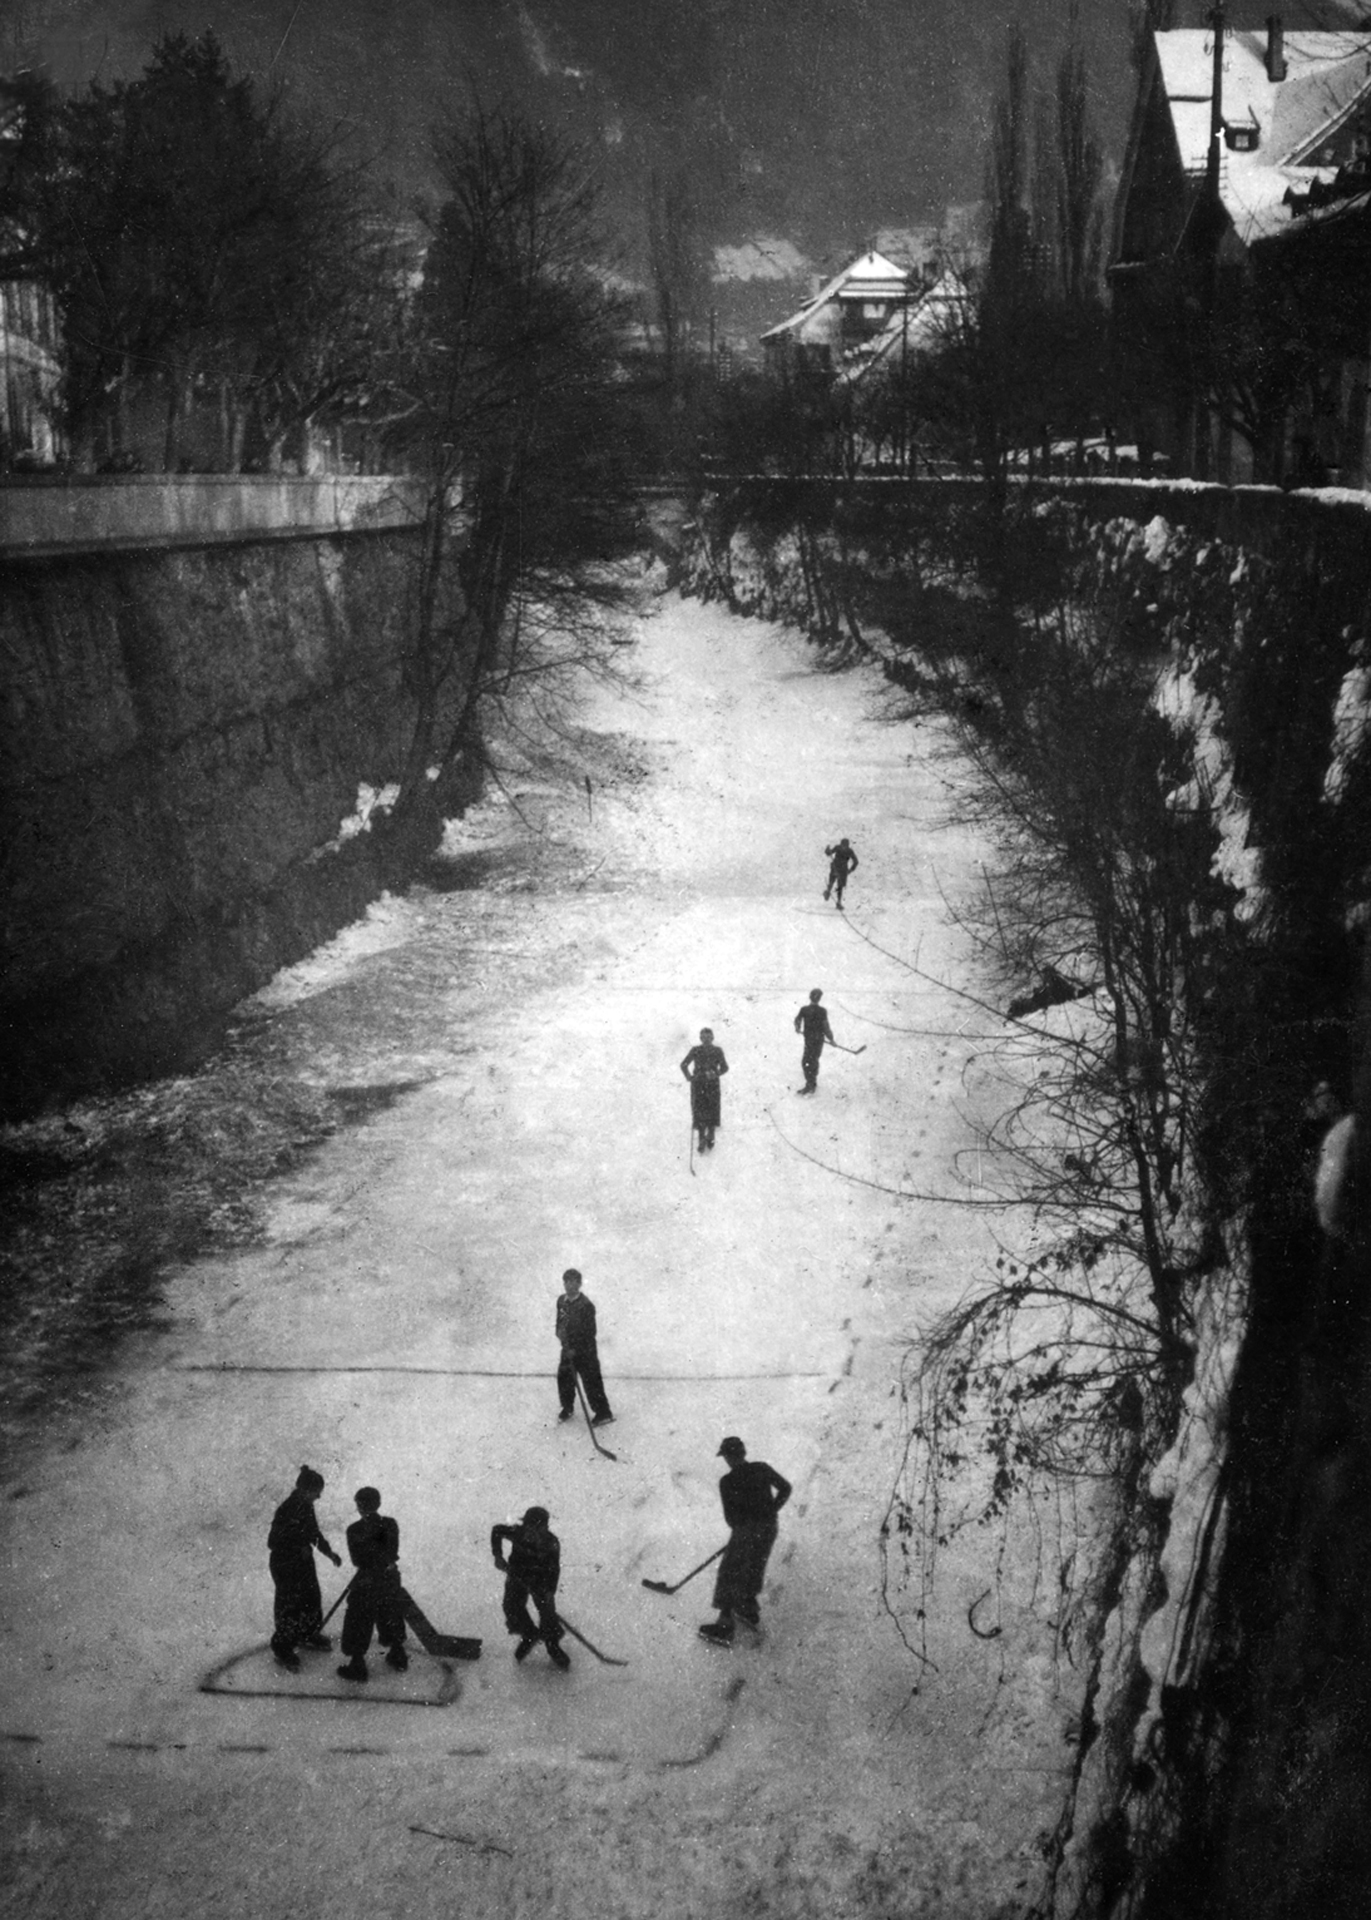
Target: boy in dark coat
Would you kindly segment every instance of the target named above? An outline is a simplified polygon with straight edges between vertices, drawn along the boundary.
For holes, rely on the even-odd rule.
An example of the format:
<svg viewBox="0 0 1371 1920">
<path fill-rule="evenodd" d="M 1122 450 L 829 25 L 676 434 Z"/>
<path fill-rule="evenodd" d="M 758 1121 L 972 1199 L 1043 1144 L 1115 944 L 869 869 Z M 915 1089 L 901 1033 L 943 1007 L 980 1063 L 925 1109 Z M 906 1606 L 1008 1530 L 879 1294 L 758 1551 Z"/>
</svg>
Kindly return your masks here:
<svg viewBox="0 0 1371 1920">
<path fill-rule="evenodd" d="M 557 1379 L 562 1422 L 571 1419 L 575 1411 L 576 1381 L 579 1374 L 592 1415 L 591 1425 L 598 1427 L 613 1422 L 613 1415 L 606 1396 L 598 1355 L 596 1314 L 593 1302 L 582 1293 L 582 1274 L 572 1267 L 563 1274 L 563 1293 L 556 1303 L 555 1331 L 561 1347 Z"/>
<path fill-rule="evenodd" d="M 823 896 L 826 901 L 836 890 L 836 907 L 843 911 L 843 896 L 847 880 L 859 864 L 858 856 L 845 835 L 835 844 L 825 848 L 825 853 L 830 861 L 828 880 Z"/>
<path fill-rule="evenodd" d="M 724 1518 L 731 1532 L 719 1566 L 712 1603 L 719 1611 L 718 1621 L 700 1626 L 700 1635 L 716 1645 L 727 1646 L 733 1641 L 735 1615 L 754 1627 L 759 1626 L 759 1600 L 767 1562 L 778 1532 L 777 1516 L 792 1494 L 792 1485 L 764 1461 L 748 1462 L 744 1441 L 732 1435 L 723 1440 L 718 1451 L 730 1468 L 718 1482 Z"/>
<path fill-rule="evenodd" d="M 291 1671 L 299 1671 L 300 1663 L 294 1648 L 300 1645 L 326 1652 L 332 1645 L 330 1638 L 322 1633 L 323 1608 L 314 1558 L 316 1549 L 339 1566 L 342 1562 L 318 1527 L 314 1506 L 325 1485 L 324 1477 L 311 1467 L 301 1466 L 293 1492 L 276 1509 L 268 1535 L 269 1568 L 274 1584 L 274 1629 L 270 1647 L 277 1663 Z"/>
<path fill-rule="evenodd" d="M 794 1030 L 803 1035 L 802 1065 L 804 1085 L 800 1092 L 812 1095 L 816 1090 L 821 1055 L 825 1042 L 835 1044 L 827 1011 L 821 1006 L 822 990 L 813 988 L 809 995 L 808 1003 L 798 1011 L 794 1021 Z"/>
<path fill-rule="evenodd" d="M 689 1050 L 680 1063 L 682 1073 L 690 1084 L 692 1121 L 697 1131 L 701 1153 L 713 1148 L 716 1130 L 721 1123 L 721 1102 L 720 1079 L 729 1069 L 723 1050 L 715 1045 L 712 1029 L 703 1029 L 700 1033 L 700 1043 Z"/>
<path fill-rule="evenodd" d="M 506 1574 L 502 1611 L 508 1632 L 517 1638 L 514 1658 L 521 1663 L 539 1640 L 543 1641 L 554 1665 L 566 1670 L 571 1661 L 562 1647 L 563 1630 L 554 1605 L 560 1573 L 560 1542 L 548 1528 L 549 1512 L 538 1505 L 527 1509 L 519 1525 L 497 1524 L 491 1530 L 491 1550 L 496 1568 Z M 530 1598 L 537 1608 L 539 1625 L 535 1626 L 527 1608 Z"/>
<path fill-rule="evenodd" d="M 373 1487 L 362 1487 L 354 1496 L 360 1517 L 347 1528 L 348 1552 L 357 1573 L 348 1594 L 340 1646 L 350 1660 L 337 1670 L 341 1678 L 364 1683 L 369 1677 L 365 1656 L 374 1633 L 386 1650 L 386 1662 L 398 1672 L 408 1668 L 402 1587 L 398 1568 L 399 1534 L 397 1521 L 380 1513 L 381 1493 Z"/>
</svg>

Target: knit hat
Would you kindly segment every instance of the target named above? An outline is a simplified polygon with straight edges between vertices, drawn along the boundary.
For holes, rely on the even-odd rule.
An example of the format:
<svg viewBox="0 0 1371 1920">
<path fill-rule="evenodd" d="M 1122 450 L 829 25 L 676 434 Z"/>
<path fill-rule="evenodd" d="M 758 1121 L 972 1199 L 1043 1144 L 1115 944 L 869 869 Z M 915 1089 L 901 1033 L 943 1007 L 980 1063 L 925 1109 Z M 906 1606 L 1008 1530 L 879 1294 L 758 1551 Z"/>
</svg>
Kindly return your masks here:
<svg viewBox="0 0 1371 1920">
<path fill-rule="evenodd" d="M 546 1524 L 550 1518 L 548 1510 L 540 1506 L 532 1506 L 523 1513 L 523 1524 Z"/>
<path fill-rule="evenodd" d="M 306 1465 L 302 1465 L 297 1476 L 296 1487 L 300 1490 L 317 1494 L 323 1490 L 325 1485 L 324 1477 L 316 1470 Z"/>
<path fill-rule="evenodd" d="M 743 1441 L 735 1436 L 727 1436 L 721 1443 L 717 1451 L 719 1456 L 731 1458 L 738 1456 L 746 1456 L 746 1447 Z"/>
</svg>

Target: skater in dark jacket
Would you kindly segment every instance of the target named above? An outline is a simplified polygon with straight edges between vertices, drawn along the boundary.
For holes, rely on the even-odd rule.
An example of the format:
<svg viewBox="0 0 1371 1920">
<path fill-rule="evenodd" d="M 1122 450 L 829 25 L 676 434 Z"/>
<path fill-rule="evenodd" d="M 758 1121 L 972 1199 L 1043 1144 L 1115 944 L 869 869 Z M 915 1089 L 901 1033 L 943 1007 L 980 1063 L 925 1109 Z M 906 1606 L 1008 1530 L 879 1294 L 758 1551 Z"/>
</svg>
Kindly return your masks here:
<svg viewBox="0 0 1371 1920">
<path fill-rule="evenodd" d="M 767 1463 L 747 1461 L 745 1443 L 734 1435 L 724 1438 L 718 1450 L 730 1469 L 720 1478 L 719 1487 L 724 1518 L 731 1531 L 716 1576 L 713 1603 L 719 1614 L 717 1621 L 700 1626 L 700 1635 L 716 1645 L 726 1646 L 732 1642 L 736 1616 L 755 1628 L 759 1625 L 759 1601 L 767 1563 L 778 1532 L 777 1516 L 792 1494 L 791 1484 Z"/>
<path fill-rule="evenodd" d="M 549 1511 L 537 1505 L 526 1510 L 518 1525 L 496 1524 L 491 1531 L 491 1549 L 495 1567 L 506 1575 L 503 1597 L 503 1612 L 507 1631 L 517 1639 L 514 1656 L 521 1663 L 540 1639 L 545 1645 L 550 1659 L 561 1669 L 569 1668 L 570 1659 L 562 1647 L 563 1630 L 554 1605 L 560 1573 L 560 1542 L 548 1528 Z M 531 1598 L 538 1613 L 538 1625 L 534 1624 L 527 1608 Z"/>
<path fill-rule="evenodd" d="M 409 1666 L 405 1643 L 404 1598 L 399 1571 L 399 1531 L 397 1521 L 380 1513 L 381 1493 L 370 1486 L 359 1489 L 354 1497 L 360 1518 L 347 1528 L 348 1553 L 356 1572 L 347 1600 L 340 1645 L 349 1662 L 337 1669 L 341 1678 L 364 1683 L 369 1677 L 365 1657 L 374 1634 L 386 1650 L 386 1664 L 401 1672 Z"/>
<path fill-rule="evenodd" d="M 279 1666 L 298 1671 L 300 1663 L 295 1651 L 297 1645 L 327 1651 L 332 1641 L 322 1633 L 323 1608 L 314 1558 L 317 1549 L 339 1567 L 342 1562 L 318 1527 L 314 1506 L 325 1485 L 324 1477 L 309 1466 L 301 1466 L 293 1492 L 276 1509 L 268 1535 L 269 1568 L 274 1584 L 274 1629 L 270 1647 Z"/>
<path fill-rule="evenodd" d="M 836 908 L 843 911 L 843 896 L 847 880 L 860 863 L 857 856 L 848 839 L 844 837 L 833 845 L 826 847 L 824 851 L 830 862 L 828 881 L 823 896 L 825 900 L 836 892 Z"/>
<path fill-rule="evenodd" d="M 794 1021 L 794 1030 L 803 1035 L 802 1070 L 804 1078 L 802 1093 L 813 1094 L 816 1090 L 821 1055 L 825 1042 L 836 1044 L 831 1028 L 827 1011 L 820 1004 L 823 992 L 817 988 L 810 991 L 808 1003 L 798 1011 Z"/>
<path fill-rule="evenodd" d="M 598 1355 L 595 1306 L 582 1291 L 582 1274 L 571 1267 L 563 1274 L 563 1294 L 557 1299 L 555 1329 L 562 1349 L 557 1378 L 562 1422 L 574 1418 L 577 1376 L 581 1380 L 591 1412 L 593 1427 L 608 1424 L 614 1420 L 605 1392 Z"/>
<path fill-rule="evenodd" d="M 680 1063 L 682 1074 L 690 1082 L 692 1122 L 697 1132 L 701 1153 L 714 1147 L 716 1129 L 721 1125 L 721 1101 L 720 1080 L 729 1070 L 723 1051 L 714 1044 L 713 1030 L 701 1029 L 699 1044 L 689 1050 Z"/>
</svg>

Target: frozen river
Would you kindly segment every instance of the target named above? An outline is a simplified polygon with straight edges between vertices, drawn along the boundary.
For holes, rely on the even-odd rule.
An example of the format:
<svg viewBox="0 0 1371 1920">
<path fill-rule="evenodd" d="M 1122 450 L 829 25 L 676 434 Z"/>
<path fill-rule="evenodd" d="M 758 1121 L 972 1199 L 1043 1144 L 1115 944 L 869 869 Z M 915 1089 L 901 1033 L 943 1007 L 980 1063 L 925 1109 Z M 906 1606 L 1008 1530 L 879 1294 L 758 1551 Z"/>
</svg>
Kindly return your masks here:
<svg viewBox="0 0 1371 1920">
<path fill-rule="evenodd" d="M 950 764 L 926 730 L 877 723 L 875 676 L 819 674 L 798 636 L 668 596 L 632 649 L 639 688 L 594 691 L 577 748 L 590 788 L 525 771 L 453 832 L 454 873 L 482 870 L 479 889 L 414 888 L 272 985 L 262 1015 L 321 1085 L 409 1089 L 271 1185 L 261 1243 L 186 1265 L 169 1280 L 166 1328 L 127 1345 L 100 1413 L 38 1451 L 6 1506 L 5 1835 L 14 1912 L 37 1917 L 535 1916 L 587 1920 L 991 1913 L 1031 1876 L 1036 1839 L 1055 1818 L 1069 1757 L 1048 1627 L 1011 1605 L 995 1643 L 968 1634 L 965 1613 L 990 1578 L 954 1561 L 928 1631 L 935 1672 L 922 1677 L 881 1607 L 878 1531 L 898 1459 L 898 1359 L 920 1318 L 955 1299 L 991 1245 L 984 1216 L 895 1197 L 885 1188 L 949 1191 L 961 1147 L 965 1008 L 922 976 L 956 979 L 968 960 L 943 902 L 968 890 L 985 849 L 947 821 Z M 306 1460 L 327 1476 L 319 1521 L 340 1549 L 355 1486 L 374 1483 L 400 1524 L 405 1581 L 441 1629 L 485 1641 L 482 1660 L 448 1669 L 426 1657 L 351 1694 L 321 1654 L 296 1679 L 270 1664 L 266 1524 Z M 722 1542 L 716 1447 L 732 1432 L 794 1482 L 763 1601 L 764 1636 L 722 1652 L 699 1640 L 710 1574 L 669 1598 L 644 1591 L 643 1577 L 676 1580 Z M 605 1667 L 573 1643 L 571 1673 L 511 1661 L 488 1530 L 534 1501 L 548 1506 L 562 1549 L 566 1616 L 626 1667 Z M 614 1423 L 597 1454 L 582 1421 L 558 1425 L 552 1317 L 562 1268 L 575 1264 L 596 1304 Z M 690 1170 L 688 1098 L 677 1062 L 707 1024 L 731 1061 L 717 1150 Z M 826 1053 L 817 1098 L 800 1101 L 796 1009 L 820 985 L 844 1053 Z M 842 916 L 822 901 L 825 844 L 847 832 L 862 857 Z M 879 950 L 920 957 L 915 976 Z"/>
</svg>

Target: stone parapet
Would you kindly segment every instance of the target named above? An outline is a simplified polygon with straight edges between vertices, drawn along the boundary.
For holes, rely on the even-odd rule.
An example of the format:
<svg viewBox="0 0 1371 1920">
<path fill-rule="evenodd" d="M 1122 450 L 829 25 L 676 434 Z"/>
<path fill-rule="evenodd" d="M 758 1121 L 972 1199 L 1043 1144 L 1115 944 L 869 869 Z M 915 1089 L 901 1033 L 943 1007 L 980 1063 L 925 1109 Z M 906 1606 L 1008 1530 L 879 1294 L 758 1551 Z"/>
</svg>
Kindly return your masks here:
<svg viewBox="0 0 1371 1920">
<path fill-rule="evenodd" d="M 8 559 L 123 550 L 210 546 L 247 540 L 313 538 L 336 533 L 384 532 L 416 524 L 423 512 L 423 485 L 406 475 L 215 475 L 59 476 L 35 475 L 0 480 L 0 557 Z"/>
</svg>

